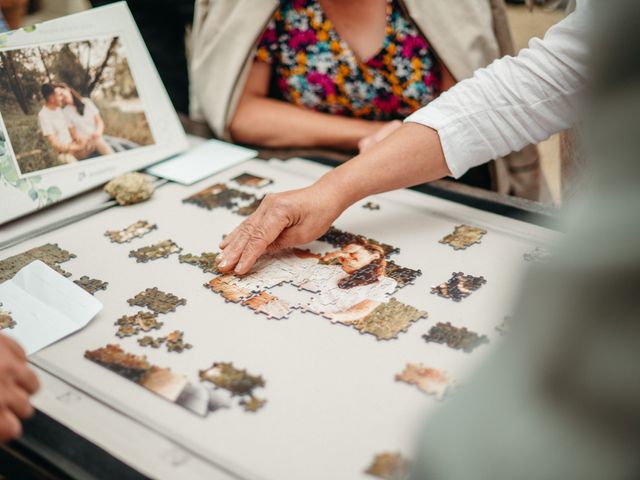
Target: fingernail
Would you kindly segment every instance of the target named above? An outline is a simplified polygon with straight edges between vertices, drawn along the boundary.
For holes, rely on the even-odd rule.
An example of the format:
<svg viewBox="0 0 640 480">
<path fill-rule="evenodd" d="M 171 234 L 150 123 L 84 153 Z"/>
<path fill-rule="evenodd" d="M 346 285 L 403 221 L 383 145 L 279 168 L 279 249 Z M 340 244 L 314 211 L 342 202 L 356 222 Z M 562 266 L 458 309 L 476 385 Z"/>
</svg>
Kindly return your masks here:
<svg viewBox="0 0 640 480">
<path fill-rule="evenodd" d="M 223 269 L 225 268 L 229 265 L 229 261 L 225 259 L 223 259 L 223 261 L 218 264 L 218 267 Z"/>
<path fill-rule="evenodd" d="M 244 263 L 239 263 L 236 267 L 234 271 L 236 274 L 240 274 L 240 273 L 244 268 Z"/>
</svg>

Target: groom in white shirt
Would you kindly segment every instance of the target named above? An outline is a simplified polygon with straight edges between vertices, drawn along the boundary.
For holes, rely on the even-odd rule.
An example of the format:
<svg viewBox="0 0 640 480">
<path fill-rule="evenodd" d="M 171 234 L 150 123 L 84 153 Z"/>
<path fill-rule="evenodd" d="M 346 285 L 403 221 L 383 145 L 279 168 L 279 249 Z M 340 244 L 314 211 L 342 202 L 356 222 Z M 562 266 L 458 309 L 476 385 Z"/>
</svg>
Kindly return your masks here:
<svg viewBox="0 0 640 480">
<path fill-rule="evenodd" d="M 74 140 L 75 135 L 66 118 L 60 106 L 59 100 L 56 94 L 56 89 L 54 85 L 48 83 L 42 85 L 41 92 L 45 102 L 38 115 L 38 119 L 41 132 L 51 147 L 55 150 L 59 164 L 68 164 L 77 162 L 78 158 L 74 155 L 84 150 L 82 146 Z"/>
</svg>

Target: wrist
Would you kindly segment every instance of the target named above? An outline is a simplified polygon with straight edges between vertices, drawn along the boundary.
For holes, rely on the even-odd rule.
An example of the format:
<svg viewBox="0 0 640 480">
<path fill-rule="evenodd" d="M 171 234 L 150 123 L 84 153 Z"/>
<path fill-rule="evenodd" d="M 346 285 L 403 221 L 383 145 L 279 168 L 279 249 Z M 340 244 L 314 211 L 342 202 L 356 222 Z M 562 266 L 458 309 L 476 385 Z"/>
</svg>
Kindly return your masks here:
<svg viewBox="0 0 640 480">
<path fill-rule="evenodd" d="M 326 199 L 337 208 L 340 212 L 345 210 L 353 204 L 366 196 L 359 191 L 357 181 L 351 181 L 349 174 L 346 170 L 343 165 L 330 171 L 319 179 L 313 186 L 318 196 Z"/>
</svg>

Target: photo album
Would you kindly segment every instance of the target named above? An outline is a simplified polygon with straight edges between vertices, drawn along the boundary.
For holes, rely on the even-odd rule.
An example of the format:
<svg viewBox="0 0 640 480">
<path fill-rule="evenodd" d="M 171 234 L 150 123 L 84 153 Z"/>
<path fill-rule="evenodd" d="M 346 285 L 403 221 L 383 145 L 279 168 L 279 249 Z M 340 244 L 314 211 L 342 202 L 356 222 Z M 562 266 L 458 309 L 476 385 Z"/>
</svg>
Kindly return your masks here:
<svg viewBox="0 0 640 480">
<path fill-rule="evenodd" d="M 117 175 L 148 166 L 187 150 L 187 141 L 184 131 L 126 3 L 122 2 L 0 35 L 0 199 L 0 224 L 75 195 L 104 183 Z"/>
</svg>

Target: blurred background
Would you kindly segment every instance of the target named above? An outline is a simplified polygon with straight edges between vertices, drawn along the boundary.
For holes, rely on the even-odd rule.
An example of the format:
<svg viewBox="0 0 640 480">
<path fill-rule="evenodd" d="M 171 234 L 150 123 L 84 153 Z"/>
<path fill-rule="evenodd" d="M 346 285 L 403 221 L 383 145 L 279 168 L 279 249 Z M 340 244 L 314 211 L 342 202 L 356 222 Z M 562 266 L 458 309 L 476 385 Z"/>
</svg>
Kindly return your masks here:
<svg viewBox="0 0 640 480">
<path fill-rule="evenodd" d="M 512 0 L 507 2 L 510 23 L 517 49 L 525 48 L 532 37 L 542 37 L 548 28 L 563 18 L 566 1 L 547 2 L 545 6 L 536 5 L 531 9 L 525 5 L 525 0 Z M 0 5 L 11 28 L 40 22 L 86 9 L 91 7 L 89 0 L 0 0 Z M 561 146 L 560 135 L 556 135 L 539 146 L 541 155 L 542 184 L 540 201 L 560 205 L 562 201 L 562 177 Z M 136 4 L 139 0 L 128 0 L 131 5 Z"/>
</svg>

